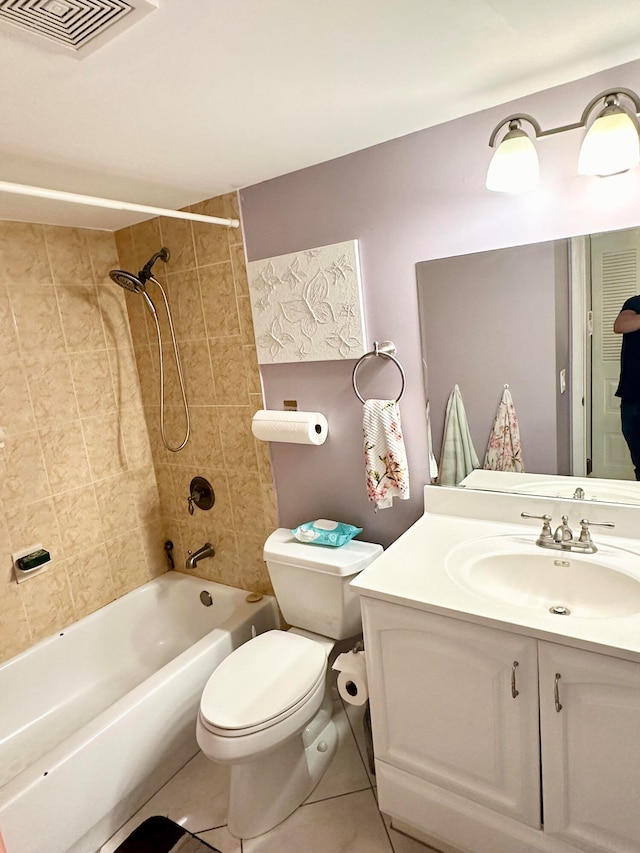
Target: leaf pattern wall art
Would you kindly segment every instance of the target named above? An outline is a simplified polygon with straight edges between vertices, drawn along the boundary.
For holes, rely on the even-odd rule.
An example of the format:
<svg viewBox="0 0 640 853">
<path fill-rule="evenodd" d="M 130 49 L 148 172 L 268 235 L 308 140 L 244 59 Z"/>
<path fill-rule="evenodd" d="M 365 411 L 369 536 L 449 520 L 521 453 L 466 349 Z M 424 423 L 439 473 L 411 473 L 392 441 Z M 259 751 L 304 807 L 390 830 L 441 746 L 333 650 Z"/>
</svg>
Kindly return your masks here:
<svg viewBox="0 0 640 853">
<path fill-rule="evenodd" d="M 248 276 L 258 360 L 262 364 L 349 359 L 357 359 L 366 352 L 364 322 L 357 240 L 354 240 L 248 263 Z"/>
</svg>

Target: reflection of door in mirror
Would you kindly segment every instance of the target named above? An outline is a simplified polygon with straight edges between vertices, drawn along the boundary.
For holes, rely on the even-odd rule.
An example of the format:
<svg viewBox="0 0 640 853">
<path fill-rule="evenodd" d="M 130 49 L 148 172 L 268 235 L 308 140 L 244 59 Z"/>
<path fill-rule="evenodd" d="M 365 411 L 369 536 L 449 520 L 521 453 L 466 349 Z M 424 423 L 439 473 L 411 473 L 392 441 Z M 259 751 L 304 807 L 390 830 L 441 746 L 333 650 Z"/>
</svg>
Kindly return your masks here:
<svg viewBox="0 0 640 853">
<path fill-rule="evenodd" d="M 620 419 L 620 399 L 614 395 L 619 382 L 622 335 L 613 333 L 613 324 L 626 299 L 640 292 L 640 229 L 630 229 L 625 231 L 611 232 L 591 236 L 591 275 L 593 318 L 593 330 L 591 376 L 592 448 L 592 472 L 594 477 L 634 480 L 635 476 L 628 449 L 621 432 Z"/>
</svg>

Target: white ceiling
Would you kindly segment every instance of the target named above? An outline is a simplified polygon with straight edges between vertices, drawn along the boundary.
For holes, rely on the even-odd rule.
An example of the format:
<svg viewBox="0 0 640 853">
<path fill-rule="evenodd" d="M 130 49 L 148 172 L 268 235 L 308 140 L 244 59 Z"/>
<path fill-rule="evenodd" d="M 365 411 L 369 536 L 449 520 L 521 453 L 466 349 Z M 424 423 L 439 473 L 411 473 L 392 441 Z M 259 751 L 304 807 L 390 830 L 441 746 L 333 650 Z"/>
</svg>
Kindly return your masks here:
<svg viewBox="0 0 640 853">
<path fill-rule="evenodd" d="M 640 1 L 630 0 L 270 0 L 159 0 L 159 8 L 92 54 L 80 59 L 54 52 L 45 40 L 26 39 L 15 27 L 0 26 L 0 179 L 165 207 L 178 207 L 332 158 L 635 59 L 640 58 Z M 146 217 L 28 199 L 0 192 L 0 217 L 114 229 Z"/>
</svg>

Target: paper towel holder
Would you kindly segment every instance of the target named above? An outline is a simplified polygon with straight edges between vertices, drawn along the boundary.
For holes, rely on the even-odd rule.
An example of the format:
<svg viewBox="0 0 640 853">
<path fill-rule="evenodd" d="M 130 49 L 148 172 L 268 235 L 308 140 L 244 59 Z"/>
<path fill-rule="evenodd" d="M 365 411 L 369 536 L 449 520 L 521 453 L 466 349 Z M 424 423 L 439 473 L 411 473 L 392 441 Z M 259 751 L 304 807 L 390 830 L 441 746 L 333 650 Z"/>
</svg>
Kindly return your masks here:
<svg viewBox="0 0 640 853">
<path fill-rule="evenodd" d="M 308 412 L 289 409 L 282 410 L 259 410 L 254 413 L 252 420 L 252 432 L 255 438 L 262 441 L 290 443 L 319 446 L 325 442 L 328 432 L 328 423 L 326 417 L 321 412 Z"/>
</svg>

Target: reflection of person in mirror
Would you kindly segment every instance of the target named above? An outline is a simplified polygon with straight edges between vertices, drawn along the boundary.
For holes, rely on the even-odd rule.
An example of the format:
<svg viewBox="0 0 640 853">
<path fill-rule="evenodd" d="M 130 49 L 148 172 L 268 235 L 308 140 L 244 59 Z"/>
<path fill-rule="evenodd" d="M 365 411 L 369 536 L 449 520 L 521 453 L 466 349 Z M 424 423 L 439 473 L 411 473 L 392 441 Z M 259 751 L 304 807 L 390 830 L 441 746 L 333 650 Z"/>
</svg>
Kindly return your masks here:
<svg viewBox="0 0 640 853">
<path fill-rule="evenodd" d="M 614 324 L 613 331 L 623 335 L 622 345 L 620 378 L 616 396 L 621 397 L 621 418 L 622 432 L 628 446 L 635 471 L 636 480 L 640 480 L 640 294 L 626 300 Z"/>
</svg>

